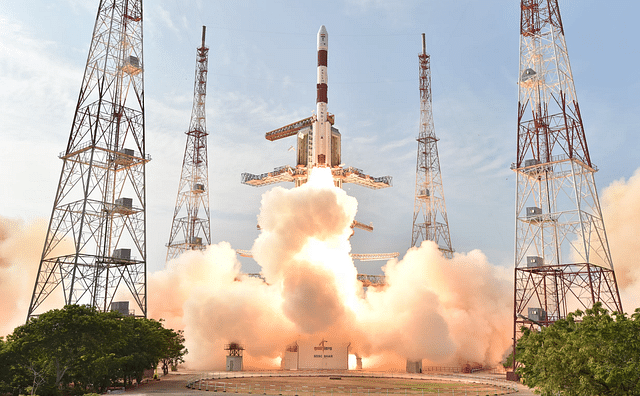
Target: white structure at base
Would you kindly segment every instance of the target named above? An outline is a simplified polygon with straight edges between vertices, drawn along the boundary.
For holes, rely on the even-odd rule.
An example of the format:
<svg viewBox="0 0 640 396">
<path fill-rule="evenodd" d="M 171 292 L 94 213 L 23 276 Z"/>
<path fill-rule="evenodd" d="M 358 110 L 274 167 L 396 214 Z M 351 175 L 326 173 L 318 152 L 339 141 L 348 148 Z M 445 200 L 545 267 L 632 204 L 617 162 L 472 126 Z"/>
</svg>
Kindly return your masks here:
<svg viewBox="0 0 640 396">
<path fill-rule="evenodd" d="M 241 356 L 227 356 L 226 359 L 226 371 L 242 371 L 243 369 L 243 357 Z"/>
<path fill-rule="evenodd" d="M 283 369 L 288 370 L 348 370 L 348 358 L 350 342 L 334 342 L 323 339 L 299 341 L 287 347 L 284 355 L 283 364 Z"/>
</svg>

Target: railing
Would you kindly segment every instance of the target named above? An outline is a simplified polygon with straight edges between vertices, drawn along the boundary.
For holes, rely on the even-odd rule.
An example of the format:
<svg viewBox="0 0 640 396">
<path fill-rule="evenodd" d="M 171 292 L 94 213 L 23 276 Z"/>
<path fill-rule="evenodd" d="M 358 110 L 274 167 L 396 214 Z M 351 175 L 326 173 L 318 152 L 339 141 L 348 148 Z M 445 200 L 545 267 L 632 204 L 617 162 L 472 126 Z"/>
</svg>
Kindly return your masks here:
<svg viewBox="0 0 640 396">
<path fill-rule="evenodd" d="M 109 152 L 116 155 L 129 157 L 129 155 L 119 151 L 106 148 L 99 145 L 94 145 L 92 141 L 87 141 L 73 148 L 71 152 L 67 153 L 66 150 L 59 153 L 59 158 L 63 159 L 74 155 L 87 150 L 95 146 L 95 148 L 104 151 Z M 134 151 L 134 154 L 130 157 L 134 159 L 142 159 L 148 161 L 152 160 L 149 154 L 143 157 L 139 157 L 135 154 L 139 154 Z"/>
</svg>

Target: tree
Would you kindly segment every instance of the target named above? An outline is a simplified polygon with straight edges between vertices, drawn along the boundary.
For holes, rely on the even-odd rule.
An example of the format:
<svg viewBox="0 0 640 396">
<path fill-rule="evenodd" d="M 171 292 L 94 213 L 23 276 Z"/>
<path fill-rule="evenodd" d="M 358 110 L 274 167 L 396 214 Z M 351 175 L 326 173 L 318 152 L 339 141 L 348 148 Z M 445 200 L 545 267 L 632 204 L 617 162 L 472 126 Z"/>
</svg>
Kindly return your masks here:
<svg viewBox="0 0 640 396">
<path fill-rule="evenodd" d="M 163 356 L 161 360 L 163 373 L 164 375 L 168 374 L 170 368 L 174 371 L 178 364 L 184 362 L 184 356 L 189 352 L 184 345 L 185 340 L 182 329 L 176 332 L 172 329 L 163 329 L 164 342 L 163 347 Z"/>
<path fill-rule="evenodd" d="M 640 316 L 640 308 L 629 318 L 623 313 L 615 312 L 611 314 L 597 302 L 593 307 L 585 312 L 579 310 L 547 327 L 543 327 L 539 331 L 523 328 L 523 336 L 518 340 L 516 358 L 521 364 L 517 371 L 526 385 L 533 388 L 543 395 L 640 395 Z"/>
<path fill-rule="evenodd" d="M 122 317 L 117 313 L 101 313 L 87 306 L 69 305 L 61 309 L 52 310 L 30 320 L 27 324 L 17 327 L 12 334 L 8 336 L 9 348 L 12 352 L 14 366 L 26 369 L 32 374 L 34 383 L 37 379 L 41 386 L 40 394 L 54 393 L 61 390 L 72 382 L 75 390 L 95 386 L 106 381 L 96 377 L 105 370 L 97 370 L 95 366 L 103 356 L 108 355 L 110 346 L 118 336 L 114 331 L 114 323 Z"/>
<path fill-rule="evenodd" d="M 30 320 L 27 324 L 17 327 L 4 343 L 0 338 L 0 393 L 17 393 L 31 387 L 32 391 L 42 395 L 94 392 L 101 393 L 119 381 L 131 384 L 134 380 L 141 382 L 145 369 L 154 369 L 172 350 L 168 346 L 175 342 L 179 351 L 184 349 L 184 338 L 176 337 L 176 332 L 164 328 L 161 322 L 150 319 L 125 317 L 116 312 L 102 313 L 88 306 L 69 305 L 61 309 L 50 311 Z"/>
</svg>

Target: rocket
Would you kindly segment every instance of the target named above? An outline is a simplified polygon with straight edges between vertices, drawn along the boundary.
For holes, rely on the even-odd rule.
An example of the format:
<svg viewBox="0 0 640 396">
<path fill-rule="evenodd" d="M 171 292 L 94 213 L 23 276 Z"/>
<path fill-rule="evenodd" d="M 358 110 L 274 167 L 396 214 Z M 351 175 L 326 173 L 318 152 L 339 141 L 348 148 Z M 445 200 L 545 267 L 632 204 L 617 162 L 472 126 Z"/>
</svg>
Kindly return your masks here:
<svg viewBox="0 0 640 396">
<path fill-rule="evenodd" d="M 327 64 L 328 46 L 328 36 L 326 28 L 323 24 L 319 30 L 317 36 L 317 81 L 316 116 L 312 126 L 313 138 L 309 140 L 312 145 L 310 148 L 310 157 L 308 163 L 309 167 L 314 165 L 319 166 L 331 166 L 331 124 L 328 119 L 327 105 L 328 101 L 327 91 L 328 89 Z"/>
<path fill-rule="evenodd" d="M 341 160 L 341 135 L 338 129 L 333 126 L 335 119 L 334 115 L 328 112 L 328 80 L 327 69 L 328 47 L 328 34 L 326 28 L 323 24 L 317 34 L 317 80 L 316 111 L 311 116 L 265 133 L 266 140 L 273 141 L 297 135 L 297 162 L 295 168 L 287 165 L 276 168 L 271 172 L 260 174 L 242 173 L 242 183 L 254 186 L 260 186 L 287 181 L 294 182 L 297 188 L 307 182 L 311 169 L 315 167 L 330 167 L 336 187 L 342 187 L 342 183 L 352 183 L 375 189 L 391 187 L 391 176 L 374 177 L 365 174 L 359 169 L 350 166 L 345 168 Z"/>
</svg>

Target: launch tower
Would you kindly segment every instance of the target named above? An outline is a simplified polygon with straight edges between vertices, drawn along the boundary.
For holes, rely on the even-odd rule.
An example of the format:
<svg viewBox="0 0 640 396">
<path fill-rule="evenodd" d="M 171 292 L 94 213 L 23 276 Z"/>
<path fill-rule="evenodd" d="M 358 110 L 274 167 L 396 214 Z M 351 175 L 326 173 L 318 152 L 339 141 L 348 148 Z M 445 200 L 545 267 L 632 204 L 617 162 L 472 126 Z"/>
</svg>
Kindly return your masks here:
<svg viewBox="0 0 640 396">
<path fill-rule="evenodd" d="M 197 50 L 193 105 L 189 129 L 186 133 L 187 139 L 177 197 L 173 218 L 166 259 L 168 261 L 188 250 L 202 250 L 211 243 L 209 201 L 207 139 L 205 105 L 208 64 L 208 54 L 209 48 L 205 46 L 206 27 L 203 25 L 202 36 L 202 44 Z"/>
<path fill-rule="evenodd" d="M 143 66 L 143 20 L 142 0 L 106 0 L 100 2 L 85 70 L 69 138 L 65 151 L 60 154 L 63 165 L 27 318 L 36 316 L 43 302 L 60 286 L 64 296 L 64 304 L 88 304 L 102 311 L 108 311 L 116 293 L 130 295 L 141 316 L 147 316 L 146 263 L 146 206 L 145 165 L 150 159 L 146 152 L 145 141 Z"/>
<path fill-rule="evenodd" d="M 416 172 L 416 182 L 411 247 L 418 245 L 425 240 L 434 241 L 443 255 L 448 258 L 453 258 L 453 249 L 451 243 L 438 154 L 437 143 L 433 119 L 432 104 L 430 62 L 430 55 L 426 53 L 425 35 L 422 33 L 422 52 L 419 56 L 420 104 L 420 127 L 419 131 Z"/>
<path fill-rule="evenodd" d="M 517 177 L 515 253 L 514 321 L 514 344 L 522 326 L 547 326 L 562 318 L 575 309 L 585 309 L 600 301 L 610 311 L 622 311 L 622 308 L 594 178 L 597 168 L 591 161 L 575 89 L 557 0 L 521 0 L 521 11 L 518 122 L 516 161 L 511 167 Z"/>
</svg>

